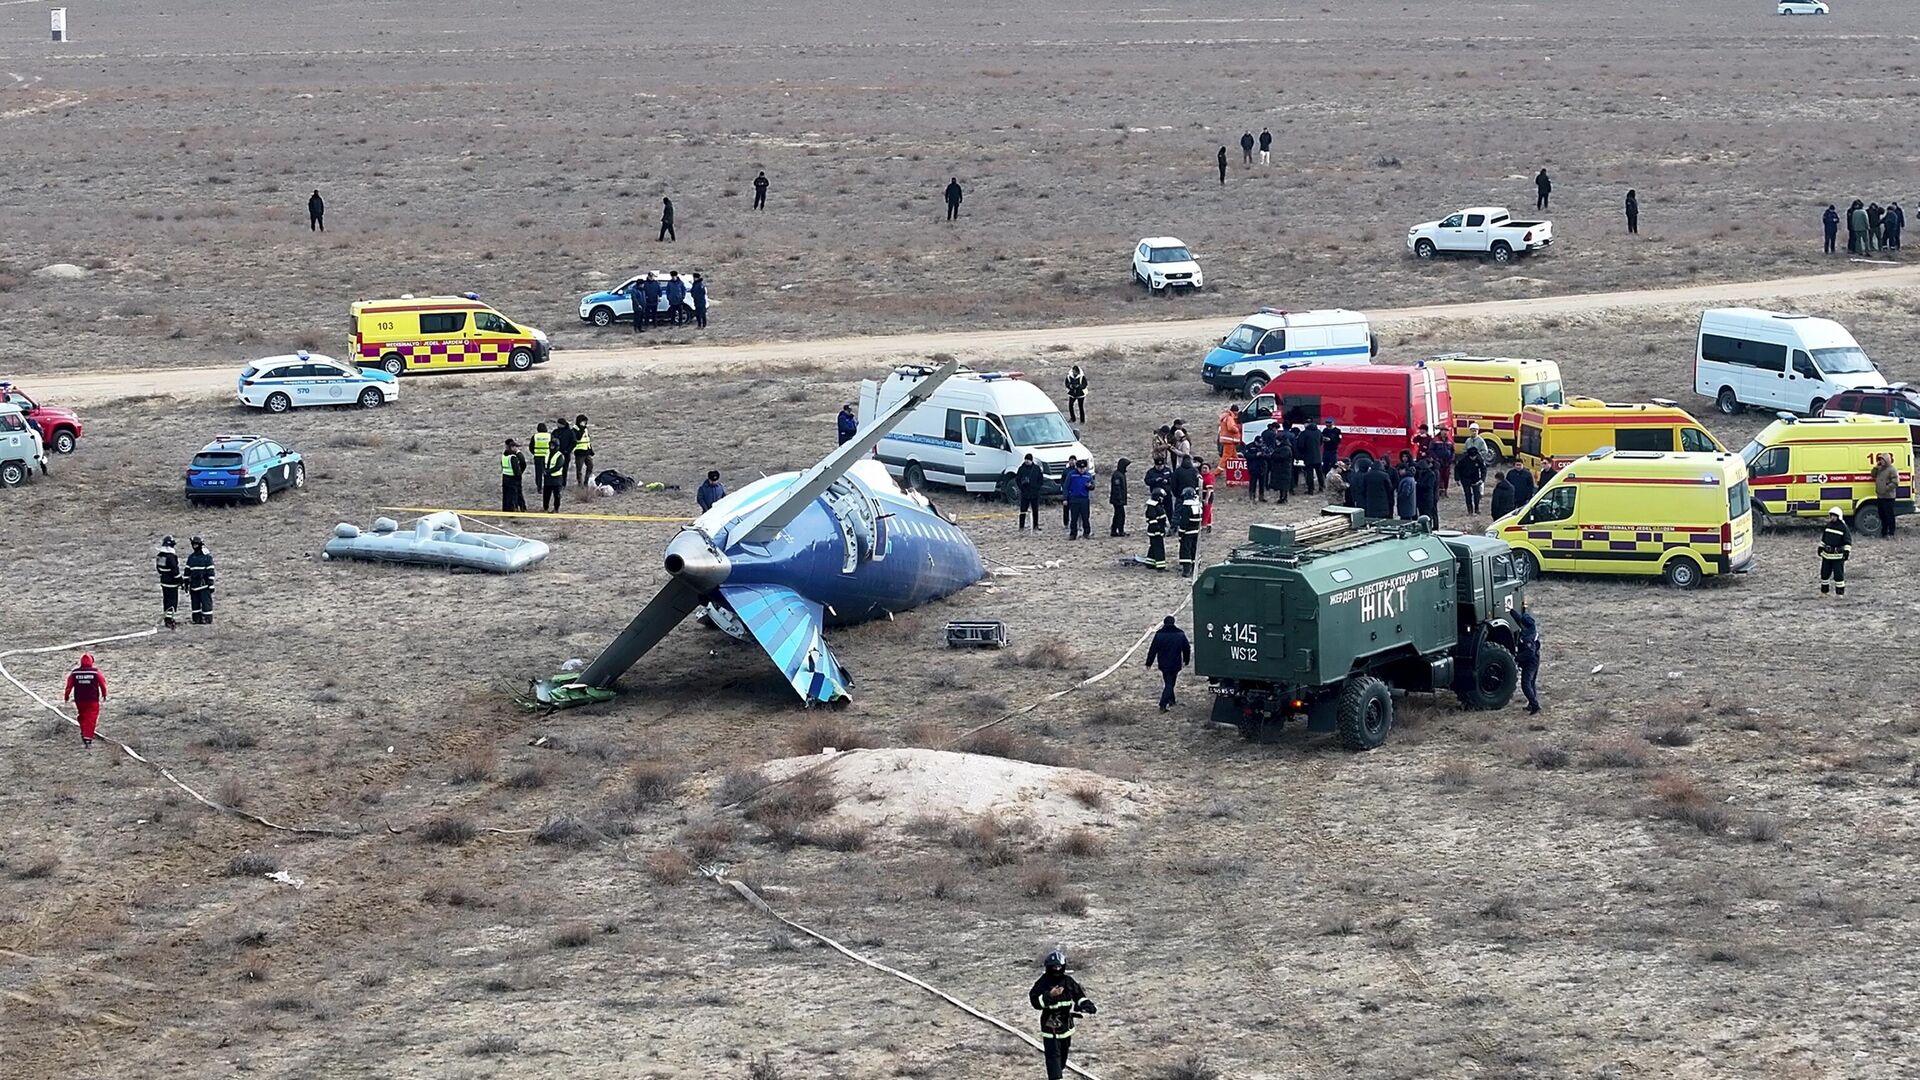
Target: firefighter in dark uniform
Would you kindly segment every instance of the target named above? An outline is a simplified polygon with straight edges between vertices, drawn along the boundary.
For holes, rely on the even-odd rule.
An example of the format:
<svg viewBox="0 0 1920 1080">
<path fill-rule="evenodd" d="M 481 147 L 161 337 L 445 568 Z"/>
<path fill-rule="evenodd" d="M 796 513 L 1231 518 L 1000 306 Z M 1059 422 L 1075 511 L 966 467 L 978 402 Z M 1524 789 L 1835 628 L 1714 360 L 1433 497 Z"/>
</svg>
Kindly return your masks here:
<svg viewBox="0 0 1920 1080">
<path fill-rule="evenodd" d="M 1165 490 L 1158 487 L 1150 488 L 1148 503 L 1146 507 L 1146 529 L 1149 542 L 1149 549 L 1144 563 L 1153 569 L 1163 571 L 1167 568 L 1165 540 L 1168 526 L 1167 497 Z"/>
<path fill-rule="evenodd" d="M 185 578 L 190 594 L 191 622 L 198 624 L 212 624 L 215 582 L 215 567 L 213 558 L 205 549 L 202 537 L 194 536 L 190 541 L 192 551 L 185 563 Z"/>
<path fill-rule="evenodd" d="M 1078 1017 L 1095 1015 L 1098 1009 L 1077 981 L 1066 973 L 1067 958 L 1063 951 L 1055 949 L 1045 959 L 1043 973 L 1030 990 L 1030 1004 L 1041 1013 L 1040 1033 L 1046 1065 L 1048 1080 L 1063 1080 L 1073 1035 Z"/>
<path fill-rule="evenodd" d="M 155 560 L 155 567 L 162 593 L 163 623 L 166 629 L 175 629 L 179 590 L 185 583 L 175 541 L 172 536 L 163 536 Z"/>
<path fill-rule="evenodd" d="M 1820 591 L 1823 596 L 1829 594 L 1830 586 L 1833 594 L 1844 597 L 1846 589 L 1845 578 L 1846 563 L 1851 553 L 1852 533 L 1839 507 L 1832 507 L 1822 533 L 1819 547 L 1820 567 Z"/>
<path fill-rule="evenodd" d="M 1191 578 L 1194 574 L 1203 515 L 1203 507 L 1196 488 L 1189 487 L 1182 492 L 1181 501 L 1177 508 L 1177 524 L 1179 535 L 1179 566 L 1181 576 Z"/>
<path fill-rule="evenodd" d="M 572 451 L 572 458 L 576 468 L 577 482 L 583 485 L 588 483 L 591 478 L 593 470 L 593 456 L 591 436 L 588 430 L 588 417 L 583 414 L 576 417 L 574 425 L 575 439 Z"/>
<path fill-rule="evenodd" d="M 523 479 L 527 466 L 527 458 L 519 451 L 515 440 L 507 439 L 500 459 L 502 491 L 501 496 L 501 509 L 506 512 L 525 511 L 526 505 L 524 500 Z"/>
<path fill-rule="evenodd" d="M 561 508 L 561 496 L 568 482 L 569 470 L 569 455 L 556 445 L 550 447 L 542 466 L 543 511 L 558 513 Z"/>
</svg>

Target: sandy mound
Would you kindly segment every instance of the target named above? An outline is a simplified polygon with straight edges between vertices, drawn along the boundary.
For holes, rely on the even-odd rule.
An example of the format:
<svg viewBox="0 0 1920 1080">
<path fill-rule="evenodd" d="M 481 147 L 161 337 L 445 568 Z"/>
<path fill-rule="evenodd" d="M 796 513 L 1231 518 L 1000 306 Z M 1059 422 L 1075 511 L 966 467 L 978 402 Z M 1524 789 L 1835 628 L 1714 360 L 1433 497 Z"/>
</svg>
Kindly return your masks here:
<svg viewBox="0 0 1920 1080">
<path fill-rule="evenodd" d="M 1005 758 L 927 749 L 901 748 L 847 751 L 833 755 L 819 771 L 829 779 L 841 800 L 832 815 L 838 819 L 878 826 L 903 826 L 918 819 L 994 815 L 1010 822 L 1023 821 L 1044 834 L 1139 817 L 1148 807 L 1152 793 L 1145 787 L 1084 770 L 1046 766 Z M 768 777 L 779 781 L 822 762 L 821 755 L 769 761 L 762 769 Z"/>
<path fill-rule="evenodd" d="M 32 271 L 33 276 L 45 279 L 64 280 L 79 280 L 88 277 L 88 271 L 78 265 L 67 263 L 54 263 Z"/>
</svg>

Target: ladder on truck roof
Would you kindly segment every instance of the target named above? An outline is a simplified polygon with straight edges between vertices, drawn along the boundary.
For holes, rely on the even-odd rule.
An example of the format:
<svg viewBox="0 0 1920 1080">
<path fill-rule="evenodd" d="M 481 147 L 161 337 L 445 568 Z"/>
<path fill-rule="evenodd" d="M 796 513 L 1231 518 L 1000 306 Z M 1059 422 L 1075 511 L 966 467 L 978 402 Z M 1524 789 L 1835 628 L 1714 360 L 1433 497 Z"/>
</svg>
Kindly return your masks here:
<svg viewBox="0 0 1920 1080">
<path fill-rule="evenodd" d="M 1285 526 L 1255 524 L 1250 529 L 1250 544 L 1231 550 L 1230 560 L 1236 562 L 1255 562 L 1295 566 L 1320 558 L 1387 540 L 1425 534 L 1432 530 L 1424 518 L 1411 521 L 1382 520 L 1368 521 L 1360 508 L 1326 507 L 1321 518 Z"/>
</svg>

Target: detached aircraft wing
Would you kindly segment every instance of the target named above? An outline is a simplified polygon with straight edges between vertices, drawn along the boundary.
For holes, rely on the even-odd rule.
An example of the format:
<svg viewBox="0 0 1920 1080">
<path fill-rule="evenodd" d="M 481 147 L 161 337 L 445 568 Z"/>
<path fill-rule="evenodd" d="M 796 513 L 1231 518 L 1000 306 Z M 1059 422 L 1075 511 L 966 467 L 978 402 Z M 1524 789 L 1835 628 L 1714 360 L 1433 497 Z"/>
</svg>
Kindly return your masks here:
<svg viewBox="0 0 1920 1080">
<path fill-rule="evenodd" d="M 722 585 L 718 591 L 721 597 L 808 705 L 827 704 L 849 699 L 850 680 L 823 638 L 823 608 L 788 588 L 759 584 L 751 585 Z"/>
</svg>

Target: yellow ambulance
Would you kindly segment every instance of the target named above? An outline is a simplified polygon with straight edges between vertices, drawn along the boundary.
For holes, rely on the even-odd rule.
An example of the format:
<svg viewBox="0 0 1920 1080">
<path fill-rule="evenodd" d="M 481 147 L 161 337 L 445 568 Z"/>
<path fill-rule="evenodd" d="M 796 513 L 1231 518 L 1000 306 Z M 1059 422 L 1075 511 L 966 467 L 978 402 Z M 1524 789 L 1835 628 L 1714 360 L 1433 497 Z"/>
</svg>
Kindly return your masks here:
<svg viewBox="0 0 1920 1080">
<path fill-rule="evenodd" d="M 1454 353 L 1437 355 L 1428 362 L 1446 371 L 1452 402 L 1455 447 L 1463 445 L 1471 434 L 1471 425 L 1478 423 L 1481 435 L 1504 459 L 1515 456 L 1519 415 L 1526 407 L 1561 403 L 1564 398 L 1558 364 L 1551 360 L 1492 357 Z"/>
<path fill-rule="evenodd" d="M 1763 528 L 1792 517 L 1823 518 L 1834 506 L 1853 518 L 1857 530 L 1869 535 L 1879 535 L 1883 508 L 1878 504 L 1872 471 L 1881 454 L 1890 455 L 1898 474 L 1893 511 L 1896 515 L 1914 513 L 1914 451 L 1907 427 L 1901 420 L 1866 416 L 1798 418 L 1783 412 L 1780 419 L 1761 431 L 1740 454 L 1748 469 L 1756 518 Z"/>
<path fill-rule="evenodd" d="M 1486 534 L 1509 542 L 1522 573 L 1559 572 L 1660 576 L 1672 587 L 1693 588 L 1708 576 L 1748 570 L 1753 556 L 1753 527 L 1746 465 L 1740 456 L 1727 453 L 1669 453 L 1620 451 L 1604 448 L 1571 463 L 1556 474 L 1527 505 L 1491 524 Z"/>
<path fill-rule="evenodd" d="M 1624 451 L 1727 453 L 1727 448 L 1686 411 L 1670 400 L 1655 398 L 1648 403 L 1610 403 L 1591 398 L 1575 396 L 1562 403 L 1531 406 L 1519 413 L 1517 459 L 1532 470 L 1549 461 L 1557 468 L 1603 447 Z"/>
<path fill-rule="evenodd" d="M 551 347 L 544 331 L 513 322 L 470 293 L 459 297 L 402 297 L 397 299 L 354 302 L 350 307 L 352 328 L 348 352 L 361 367 L 378 367 L 395 376 L 411 372 L 500 368 L 524 371 L 549 359 Z"/>
</svg>

